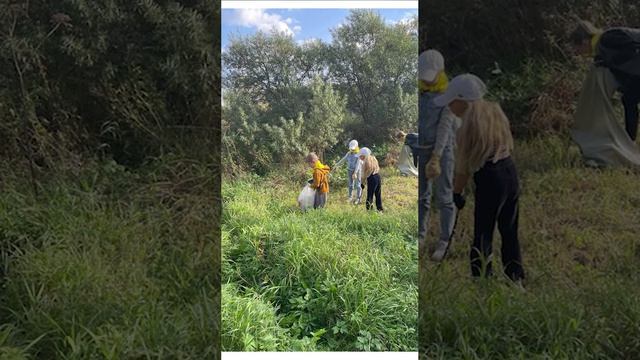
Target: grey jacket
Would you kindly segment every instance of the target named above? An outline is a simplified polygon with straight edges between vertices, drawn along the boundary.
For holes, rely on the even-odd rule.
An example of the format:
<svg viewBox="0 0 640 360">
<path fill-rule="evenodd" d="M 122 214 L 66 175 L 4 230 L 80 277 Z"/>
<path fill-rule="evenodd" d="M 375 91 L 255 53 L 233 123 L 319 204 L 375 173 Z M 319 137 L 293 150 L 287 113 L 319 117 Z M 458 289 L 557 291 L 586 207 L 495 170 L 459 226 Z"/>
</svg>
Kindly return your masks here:
<svg viewBox="0 0 640 360">
<path fill-rule="evenodd" d="M 434 153 L 441 157 L 444 148 L 447 146 L 453 146 L 455 139 L 455 132 L 458 126 L 457 118 L 450 110 L 447 106 L 443 107 L 438 107 L 433 103 L 433 99 L 440 94 L 436 93 L 425 92 L 420 95 L 419 114 L 419 143 L 424 145 L 427 149 L 421 149 L 424 155 Z"/>
</svg>

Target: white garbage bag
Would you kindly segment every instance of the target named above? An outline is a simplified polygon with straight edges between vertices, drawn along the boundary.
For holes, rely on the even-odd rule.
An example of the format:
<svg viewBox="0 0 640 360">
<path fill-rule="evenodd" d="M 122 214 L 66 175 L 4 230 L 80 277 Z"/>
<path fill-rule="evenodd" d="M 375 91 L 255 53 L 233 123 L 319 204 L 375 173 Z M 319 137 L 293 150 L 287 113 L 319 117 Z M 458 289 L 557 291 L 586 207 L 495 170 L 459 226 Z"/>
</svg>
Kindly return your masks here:
<svg viewBox="0 0 640 360">
<path fill-rule="evenodd" d="M 298 203 L 301 209 L 301 210 L 305 211 L 309 209 L 313 209 L 316 189 L 311 188 L 309 184 L 307 184 L 302 190 L 298 198 Z"/>
<path fill-rule="evenodd" d="M 571 133 L 573 139 L 579 146 L 586 162 L 604 166 L 609 165 L 620 165 L 634 167 L 640 167 L 640 149 L 637 145 L 629 136 L 619 122 L 616 116 L 611 99 L 617 87 L 617 83 L 614 76 L 608 69 L 592 65 L 583 86 L 576 110 L 575 119 Z"/>
<path fill-rule="evenodd" d="M 397 166 L 403 176 L 413 176 L 418 177 L 418 169 L 414 166 L 411 149 L 409 145 L 403 145 L 400 154 Z"/>
</svg>

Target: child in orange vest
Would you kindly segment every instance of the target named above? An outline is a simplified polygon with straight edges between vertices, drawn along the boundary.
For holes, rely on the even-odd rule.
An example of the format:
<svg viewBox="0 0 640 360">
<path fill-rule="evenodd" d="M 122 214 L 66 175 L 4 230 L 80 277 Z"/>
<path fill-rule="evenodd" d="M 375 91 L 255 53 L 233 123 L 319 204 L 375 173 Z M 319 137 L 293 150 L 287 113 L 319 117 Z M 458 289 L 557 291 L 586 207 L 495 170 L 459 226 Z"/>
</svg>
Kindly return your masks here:
<svg viewBox="0 0 640 360">
<path fill-rule="evenodd" d="M 314 209 L 321 208 L 325 206 L 327 200 L 329 189 L 329 173 L 331 169 L 330 167 L 321 163 L 318 157 L 315 153 L 311 152 L 306 156 L 305 160 L 309 166 L 313 169 L 313 178 L 310 182 L 310 187 L 317 191 L 316 192 L 314 202 Z"/>
</svg>

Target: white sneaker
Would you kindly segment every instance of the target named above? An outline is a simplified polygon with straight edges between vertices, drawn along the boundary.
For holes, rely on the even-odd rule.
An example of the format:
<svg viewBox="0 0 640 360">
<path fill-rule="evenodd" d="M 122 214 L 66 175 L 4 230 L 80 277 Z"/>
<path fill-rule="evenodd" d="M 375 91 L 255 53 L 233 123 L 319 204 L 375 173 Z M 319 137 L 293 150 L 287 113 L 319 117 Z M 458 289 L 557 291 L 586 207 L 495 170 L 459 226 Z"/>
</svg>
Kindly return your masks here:
<svg viewBox="0 0 640 360">
<path fill-rule="evenodd" d="M 353 197 L 349 197 L 347 200 L 348 203 L 351 203 L 353 201 L 352 198 Z"/>
<path fill-rule="evenodd" d="M 450 245 L 448 241 L 439 240 L 437 243 L 434 251 L 431 258 L 434 261 L 438 262 L 442 261 L 445 256 Z"/>
</svg>

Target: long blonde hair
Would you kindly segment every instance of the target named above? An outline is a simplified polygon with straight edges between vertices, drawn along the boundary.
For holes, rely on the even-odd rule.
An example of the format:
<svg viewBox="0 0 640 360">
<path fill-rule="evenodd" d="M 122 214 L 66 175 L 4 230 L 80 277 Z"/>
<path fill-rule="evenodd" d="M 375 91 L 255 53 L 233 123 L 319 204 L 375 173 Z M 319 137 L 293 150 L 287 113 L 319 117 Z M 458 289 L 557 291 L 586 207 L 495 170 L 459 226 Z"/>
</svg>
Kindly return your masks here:
<svg viewBox="0 0 640 360">
<path fill-rule="evenodd" d="M 457 134 L 456 165 L 456 173 L 471 174 L 483 166 L 485 162 L 503 153 L 510 153 L 513 149 L 513 140 L 508 119 L 498 103 L 492 102 L 481 99 L 469 103 L 469 107 L 462 118 L 462 124 Z"/>
</svg>

